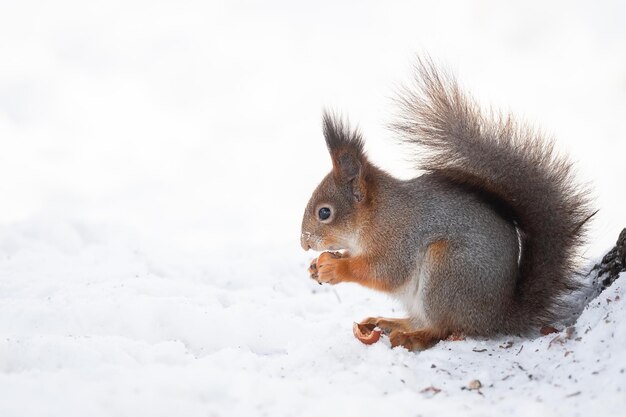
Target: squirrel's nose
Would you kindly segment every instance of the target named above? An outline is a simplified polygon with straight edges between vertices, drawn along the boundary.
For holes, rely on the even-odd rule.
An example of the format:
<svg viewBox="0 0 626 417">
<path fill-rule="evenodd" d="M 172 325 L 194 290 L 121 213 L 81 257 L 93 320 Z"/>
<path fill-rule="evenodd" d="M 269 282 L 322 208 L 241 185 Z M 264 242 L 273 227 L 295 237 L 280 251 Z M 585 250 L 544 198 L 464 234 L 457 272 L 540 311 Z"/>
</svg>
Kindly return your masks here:
<svg viewBox="0 0 626 417">
<path fill-rule="evenodd" d="M 301 245 L 304 250 L 307 251 L 310 249 L 310 245 L 308 241 L 308 235 L 304 233 L 301 236 Z"/>
</svg>

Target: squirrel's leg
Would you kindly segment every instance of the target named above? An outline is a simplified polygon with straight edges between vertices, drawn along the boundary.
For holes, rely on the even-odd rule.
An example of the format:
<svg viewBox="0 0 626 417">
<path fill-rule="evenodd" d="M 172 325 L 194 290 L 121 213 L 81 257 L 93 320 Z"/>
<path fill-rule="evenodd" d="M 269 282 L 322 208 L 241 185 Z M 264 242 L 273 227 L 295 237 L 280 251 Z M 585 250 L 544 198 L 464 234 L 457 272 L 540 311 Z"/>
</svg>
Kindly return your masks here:
<svg viewBox="0 0 626 417">
<path fill-rule="evenodd" d="M 394 285 L 389 280 L 376 278 L 372 271 L 370 264 L 366 258 L 362 256 L 344 256 L 335 252 L 324 252 L 317 259 L 313 261 L 309 269 L 311 277 L 321 283 L 336 284 L 340 282 L 354 282 L 370 288 L 388 292 L 394 289 Z"/>
<path fill-rule="evenodd" d="M 411 331 L 393 330 L 389 336 L 392 347 L 402 346 L 411 351 L 427 349 L 448 336 L 449 332 L 443 330 L 427 328 Z"/>
<path fill-rule="evenodd" d="M 372 324 L 381 329 L 383 333 L 387 335 L 396 330 L 400 331 L 407 332 L 411 331 L 413 327 L 409 318 L 392 318 L 374 317 L 370 317 L 361 321 L 359 324 Z"/>
</svg>

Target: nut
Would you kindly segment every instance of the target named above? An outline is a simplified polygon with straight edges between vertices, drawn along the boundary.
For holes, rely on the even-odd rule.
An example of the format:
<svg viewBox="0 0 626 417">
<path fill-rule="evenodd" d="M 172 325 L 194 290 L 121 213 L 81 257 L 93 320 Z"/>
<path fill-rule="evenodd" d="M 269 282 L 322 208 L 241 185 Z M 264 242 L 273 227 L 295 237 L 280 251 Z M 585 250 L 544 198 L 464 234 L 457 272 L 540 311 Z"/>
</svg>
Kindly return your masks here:
<svg viewBox="0 0 626 417">
<path fill-rule="evenodd" d="M 363 343 L 368 345 L 376 343 L 380 338 L 381 334 L 381 330 L 373 324 L 360 324 L 355 322 L 353 326 L 353 333 L 355 337 Z"/>
</svg>

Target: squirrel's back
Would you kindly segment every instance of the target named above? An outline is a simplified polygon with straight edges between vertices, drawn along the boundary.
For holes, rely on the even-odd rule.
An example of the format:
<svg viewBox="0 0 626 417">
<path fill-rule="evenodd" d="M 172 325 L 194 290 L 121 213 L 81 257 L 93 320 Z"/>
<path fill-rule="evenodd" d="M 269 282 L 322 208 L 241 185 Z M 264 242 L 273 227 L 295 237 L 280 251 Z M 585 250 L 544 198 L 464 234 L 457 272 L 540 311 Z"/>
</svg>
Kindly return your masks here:
<svg viewBox="0 0 626 417">
<path fill-rule="evenodd" d="M 429 60 L 419 60 L 417 67 L 415 88 L 406 90 L 398 101 L 402 108 L 402 114 L 394 125 L 405 141 L 418 146 L 423 156 L 420 166 L 431 178 L 475 196 L 508 222 L 518 234 L 521 250 L 514 286 L 514 296 L 507 309 L 505 328 L 498 329 L 505 332 L 521 331 L 552 323 L 561 318 L 567 306 L 563 301 L 565 295 L 581 286 L 575 275 L 577 251 L 583 240 L 587 222 L 593 216 L 586 190 L 575 184 L 573 177 L 572 164 L 554 151 L 553 144 L 536 131 L 519 124 L 507 115 L 484 114 L 475 101 L 462 92 L 454 78 L 438 70 Z"/>
</svg>

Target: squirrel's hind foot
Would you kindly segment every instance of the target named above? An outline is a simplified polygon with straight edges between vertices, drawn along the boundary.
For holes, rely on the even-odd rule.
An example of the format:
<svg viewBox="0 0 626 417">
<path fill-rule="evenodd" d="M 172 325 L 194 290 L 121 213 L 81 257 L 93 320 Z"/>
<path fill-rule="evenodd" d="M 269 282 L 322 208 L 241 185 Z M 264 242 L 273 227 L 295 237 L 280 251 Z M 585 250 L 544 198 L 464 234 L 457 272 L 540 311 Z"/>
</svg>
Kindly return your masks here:
<svg viewBox="0 0 626 417">
<path fill-rule="evenodd" d="M 392 347 L 402 346 L 411 351 L 424 350 L 431 347 L 439 341 L 453 335 L 458 337 L 458 333 L 452 333 L 446 330 L 427 328 L 422 328 L 416 329 L 409 318 L 395 318 L 373 317 L 368 317 L 358 324 L 365 326 L 374 326 L 380 328 L 383 334 L 388 336 Z"/>
<path fill-rule="evenodd" d="M 449 335 L 449 332 L 432 329 L 425 328 L 412 331 L 408 331 L 395 330 L 390 333 L 389 337 L 392 348 L 399 346 L 403 347 L 410 351 L 416 351 L 428 349 Z"/>
</svg>

